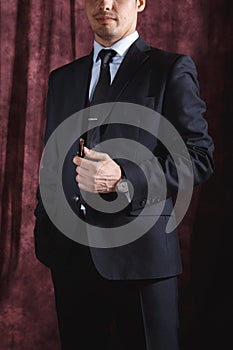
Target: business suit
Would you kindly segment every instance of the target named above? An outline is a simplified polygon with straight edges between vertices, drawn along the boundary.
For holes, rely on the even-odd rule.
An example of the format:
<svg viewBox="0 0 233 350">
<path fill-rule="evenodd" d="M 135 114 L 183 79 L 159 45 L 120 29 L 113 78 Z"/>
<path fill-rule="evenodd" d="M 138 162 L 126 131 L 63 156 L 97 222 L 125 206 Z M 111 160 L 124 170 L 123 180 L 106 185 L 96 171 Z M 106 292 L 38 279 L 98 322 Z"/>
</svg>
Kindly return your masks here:
<svg viewBox="0 0 233 350">
<path fill-rule="evenodd" d="M 176 128 L 181 135 L 189 151 L 192 161 L 195 184 L 200 184 L 210 176 L 213 170 L 213 161 L 212 157 L 213 145 L 207 130 L 207 124 L 203 117 L 205 110 L 205 104 L 200 98 L 195 66 L 189 57 L 170 53 L 151 48 L 140 37 L 130 48 L 117 73 L 105 102 L 133 102 L 151 108 L 166 117 Z M 50 221 L 45 212 L 38 194 L 39 203 L 35 212 L 37 219 L 35 230 L 35 238 L 36 252 L 38 259 L 55 271 L 64 270 L 69 267 L 80 266 L 80 261 L 82 254 L 103 278 L 110 280 L 149 280 L 162 279 L 178 275 L 182 272 L 178 236 L 176 230 L 169 234 L 164 233 L 167 221 L 172 211 L 172 196 L 176 195 L 178 186 L 177 174 L 174 170 L 174 162 L 164 148 L 151 137 L 133 129 L 137 141 L 144 143 L 157 157 L 164 171 L 167 185 L 167 196 L 162 214 L 155 225 L 151 228 L 149 232 L 134 242 L 120 247 L 107 249 L 101 248 L 85 248 L 70 240 L 59 232 Z M 55 71 L 50 75 L 48 102 L 48 113 L 46 131 L 46 141 L 59 124 L 71 115 L 87 106 L 88 89 L 92 62 L 92 53 Z M 156 172 L 154 163 L 146 161 L 142 167 L 146 174 L 152 174 L 155 192 L 146 197 L 146 182 L 144 176 L 135 164 L 118 160 L 126 178 L 130 180 L 135 189 L 134 196 L 126 209 L 113 217 L 106 214 L 98 214 L 87 206 L 87 217 L 90 223 L 97 226 L 102 222 L 107 227 L 111 226 L 113 221 L 117 223 L 130 221 L 145 206 L 149 207 L 150 215 L 156 215 L 158 205 L 161 200 L 159 193 L 160 178 Z M 109 125 L 100 136 L 100 141 L 122 136 L 125 131 L 120 125 L 114 127 Z M 77 189 L 75 181 L 67 183 L 72 173 L 72 167 L 67 164 L 63 177 L 68 199 Z M 132 135 L 132 128 L 127 134 Z M 106 199 L 112 196 L 107 194 Z"/>
</svg>

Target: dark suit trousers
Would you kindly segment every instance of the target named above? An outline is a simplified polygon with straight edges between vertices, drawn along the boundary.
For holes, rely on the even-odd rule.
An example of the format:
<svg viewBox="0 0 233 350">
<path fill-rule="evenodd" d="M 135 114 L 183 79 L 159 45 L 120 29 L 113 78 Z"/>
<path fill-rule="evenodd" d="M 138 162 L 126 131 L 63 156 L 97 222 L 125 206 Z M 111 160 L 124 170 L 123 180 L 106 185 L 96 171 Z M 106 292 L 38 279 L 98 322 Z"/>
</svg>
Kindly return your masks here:
<svg viewBox="0 0 233 350">
<path fill-rule="evenodd" d="M 85 273 L 88 269 L 88 278 L 80 275 L 77 269 L 72 268 L 62 271 L 52 271 L 52 278 L 54 287 L 57 313 L 62 350 L 91 350 L 95 349 L 108 350 L 179 350 L 178 339 L 178 312 L 177 277 L 163 279 L 136 281 L 123 281 L 107 280 L 101 277 L 96 270 L 89 255 L 89 249 L 85 248 L 86 257 L 82 263 L 86 260 Z"/>
</svg>

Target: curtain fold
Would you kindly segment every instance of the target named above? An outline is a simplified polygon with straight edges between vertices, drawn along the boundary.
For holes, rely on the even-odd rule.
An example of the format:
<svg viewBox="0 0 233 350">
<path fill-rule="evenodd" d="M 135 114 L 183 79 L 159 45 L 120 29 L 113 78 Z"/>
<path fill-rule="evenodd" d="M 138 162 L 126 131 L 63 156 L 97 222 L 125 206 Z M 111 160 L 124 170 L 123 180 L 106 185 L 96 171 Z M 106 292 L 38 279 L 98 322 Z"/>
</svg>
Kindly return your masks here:
<svg viewBox="0 0 233 350">
<path fill-rule="evenodd" d="M 2 200 L 0 245 L 1 249 L 0 260 L 0 271 L 4 281 L 8 282 L 12 273 L 16 268 L 18 263 L 20 248 L 20 229 L 22 213 L 22 188 L 23 176 L 24 154 L 24 145 L 26 118 L 28 80 L 29 46 L 28 38 L 29 30 L 29 1 L 25 1 L 23 8 L 18 2 L 17 8 L 16 29 L 14 47 L 14 52 L 11 90 L 9 100 L 8 122 L 5 146 L 5 161 L 3 166 L 4 170 L 4 174 L 2 180 Z"/>
</svg>

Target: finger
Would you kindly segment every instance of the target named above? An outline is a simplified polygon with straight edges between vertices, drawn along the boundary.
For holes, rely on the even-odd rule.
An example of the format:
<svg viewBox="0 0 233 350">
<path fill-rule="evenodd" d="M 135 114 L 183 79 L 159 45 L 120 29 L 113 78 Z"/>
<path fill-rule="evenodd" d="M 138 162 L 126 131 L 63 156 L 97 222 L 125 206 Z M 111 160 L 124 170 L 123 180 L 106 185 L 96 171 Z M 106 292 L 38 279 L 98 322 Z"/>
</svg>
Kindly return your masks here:
<svg viewBox="0 0 233 350">
<path fill-rule="evenodd" d="M 80 188 L 82 186 L 93 187 L 93 182 L 88 179 L 85 177 L 79 174 L 77 174 L 77 176 L 75 178 Z"/>
<path fill-rule="evenodd" d="M 84 158 L 78 157 L 80 156 L 75 156 L 73 159 L 73 163 L 79 166 L 80 166 L 83 159 Z"/>
<path fill-rule="evenodd" d="M 80 189 L 90 192 L 95 193 L 107 193 L 111 191 L 109 190 L 113 188 L 113 187 L 110 183 L 106 186 L 105 182 L 103 181 L 94 181 L 94 179 L 90 178 L 86 177 L 88 176 L 83 176 L 79 173 L 76 177 L 76 180 Z"/>
<path fill-rule="evenodd" d="M 86 159 L 82 158 L 78 157 L 80 156 L 75 156 L 73 159 L 73 163 L 77 165 L 80 168 L 89 170 L 89 171 L 95 168 L 96 164 L 96 162 L 94 162 L 91 160 Z"/>
<path fill-rule="evenodd" d="M 80 189 L 90 192 L 95 193 L 107 193 L 111 192 L 113 188 L 113 183 L 112 185 L 110 181 L 107 185 L 105 182 L 106 181 L 93 181 L 93 179 L 89 178 L 86 176 L 84 176 L 79 173 L 76 177 L 76 180 Z"/>
<path fill-rule="evenodd" d="M 98 152 L 93 150 L 91 150 L 86 147 L 84 147 L 84 151 L 86 156 L 91 159 L 94 160 L 99 161 L 103 161 L 111 159 L 107 153 Z"/>
<path fill-rule="evenodd" d="M 97 193 L 97 189 L 95 187 L 92 182 L 87 181 L 87 179 L 79 176 L 78 174 L 76 177 L 76 180 L 80 189 L 86 191 L 93 193 Z"/>
</svg>

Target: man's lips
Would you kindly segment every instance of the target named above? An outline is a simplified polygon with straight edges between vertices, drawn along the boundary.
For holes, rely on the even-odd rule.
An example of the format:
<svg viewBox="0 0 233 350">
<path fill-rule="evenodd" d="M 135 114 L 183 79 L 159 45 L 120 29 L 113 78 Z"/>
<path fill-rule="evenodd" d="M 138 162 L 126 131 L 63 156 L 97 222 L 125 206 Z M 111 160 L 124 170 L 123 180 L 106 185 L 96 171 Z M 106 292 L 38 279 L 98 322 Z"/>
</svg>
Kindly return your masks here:
<svg viewBox="0 0 233 350">
<path fill-rule="evenodd" d="M 111 14 L 98 14 L 94 15 L 94 18 L 99 21 L 104 21 L 102 22 L 106 21 L 111 20 L 116 20 L 116 16 L 115 16 Z"/>
</svg>

